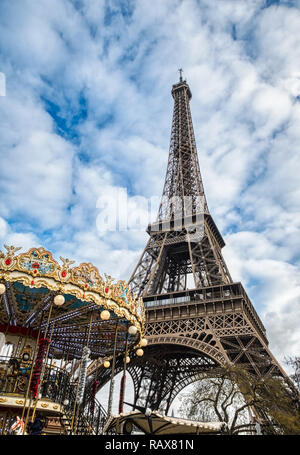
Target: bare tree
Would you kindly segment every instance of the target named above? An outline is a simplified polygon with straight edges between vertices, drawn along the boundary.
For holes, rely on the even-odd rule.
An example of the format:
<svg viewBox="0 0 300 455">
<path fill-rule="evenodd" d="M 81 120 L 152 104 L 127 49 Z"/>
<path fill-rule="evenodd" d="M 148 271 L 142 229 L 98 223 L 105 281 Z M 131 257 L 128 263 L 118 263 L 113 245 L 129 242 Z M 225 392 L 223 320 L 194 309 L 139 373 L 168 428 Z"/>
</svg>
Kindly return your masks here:
<svg viewBox="0 0 300 455">
<path fill-rule="evenodd" d="M 299 391 L 300 391 L 300 357 L 298 356 L 294 356 L 296 357 L 291 357 L 285 358 L 285 363 L 292 368 L 293 372 L 290 377 L 293 382 L 294 382 Z"/>
<path fill-rule="evenodd" d="M 297 399 L 287 383 L 281 378 L 259 378 L 252 375 L 242 367 L 229 365 L 225 367 L 220 367 L 203 376 L 196 384 L 193 390 L 183 396 L 181 405 L 179 410 L 182 416 L 203 421 L 219 421 L 227 423 L 227 430 L 229 434 L 237 434 L 249 431 L 250 417 L 254 411 L 259 421 L 264 423 L 264 431 L 273 434 L 300 434 L 300 416 L 296 404 Z"/>
</svg>

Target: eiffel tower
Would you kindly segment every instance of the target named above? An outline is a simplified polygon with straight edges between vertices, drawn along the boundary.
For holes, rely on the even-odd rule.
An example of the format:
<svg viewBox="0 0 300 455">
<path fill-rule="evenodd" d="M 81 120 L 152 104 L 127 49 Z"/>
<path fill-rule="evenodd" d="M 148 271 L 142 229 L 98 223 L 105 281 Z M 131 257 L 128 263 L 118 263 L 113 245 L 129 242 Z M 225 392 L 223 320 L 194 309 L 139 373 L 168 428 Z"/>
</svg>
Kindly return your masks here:
<svg viewBox="0 0 300 455">
<path fill-rule="evenodd" d="M 173 400 L 182 389 L 196 380 L 202 372 L 219 365 L 229 363 L 247 366 L 248 370 L 258 376 L 272 375 L 287 376 L 269 349 L 265 329 L 246 292 L 240 282 L 233 282 L 222 253 L 225 243 L 208 209 L 199 164 L 190 108 L 192 93 L 186 81 L 182 79 L 182 70 L 180 70 L 180 80 L 172 88 L 174 107 L 168 163 L 162 198 L 156 222 L 148 225 L 149 240 L 129 281 L 131 290 L 143 298 L 146 310 L 146 334 L 148 345 L 142 358 L 135 358 L 129 368 L 134 384 L 136 405 L 168 411 Z"/>
<path fill-rule="evenodd" d="M 135 394 L 134 405 L 163 411 L 167 413 L 173 400 L 183 388 L 197 380 L 202 373 L 217 366 L 229 363 L 246 366 L 251 373 L 259 376 L 272 375 L 288 377 L 269 349 L 265 329 L 246 292 L 240 282 L 233 282 L 222 253 L 225 243 L 209 211 L 202 182 L 190 109 L 191 91 L 180 69 L 180 81 L 172 86 L 174 106 L 169 156 L 163 192 L 157 220 L 148 226 L 149 240 L 129 281 L 131 290 L 143 298 L 146 310 L 146 336 L 149 342 L 142 357 L 133 357 L 127 369 L 133 380 Z M 89 375 L 98 369 L 97 377 L 100 387 L 108 381 L 111 373 L 101 367 L 101 358 L 89 368 Z M 123 370 L 123 359 L 117 359 L 115 374 Z"/>
</svg>

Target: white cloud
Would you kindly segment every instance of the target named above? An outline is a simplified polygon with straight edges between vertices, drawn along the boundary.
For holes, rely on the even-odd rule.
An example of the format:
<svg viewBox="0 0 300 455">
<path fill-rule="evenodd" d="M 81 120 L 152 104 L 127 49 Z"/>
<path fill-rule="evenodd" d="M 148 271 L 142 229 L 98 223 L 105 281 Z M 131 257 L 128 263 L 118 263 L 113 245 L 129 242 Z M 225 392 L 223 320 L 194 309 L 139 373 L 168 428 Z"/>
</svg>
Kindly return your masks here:
<svg viewBox="0 0 300 455">
<path fill-rule="evenodd" d="M 34 220 L 37 225 L 47 229 L 57 226 L 63 222 L 64 212 L 69 203 L 71 194 L 72 176 L 72 159 L 73 153 L 72 146 L 53 131 L 52 121 L 39 104 L 35 104 L 32 99 L 22 101 L 17 99 L 17 95 L 13 96 L 9 95 L 0 108 L 6 121 L 0 125 L 2 147 L 0 175 L 0 189 L 5 196 L 2 200 L 0 206 L 2 213 L 9 218 L 25 216 Z"/>
<path fill-rule="evenodd" d="M 39 241 L 37 237 L 31 232 L 26 233 L 22 232 L 15 232 L 15 230 L 9 226 L 9 225 L 4 219 L 0 217 L 0 238 L 1 244 L 0 249 L 6 253 L 6 251 L 3 247 L 4 244 L 9 245 L 13 245 L 17 247 L 22 247 L 22 253 L 29 249 L 35 245 L 39 245 Z"/>
<path fill-rule="evenodd" d="M 257 18 L 256 26 L 254 31 L 257 45 L 257 62 L 264 77 L 278 83 L 281 78 L 288 79 L 295 73 L 299 71 L 300 43 L 299 26 L 300 28 L 300 12 L 298 7 L 292 8 L 282 5 L 274 5 L 262 11 Z"/>
<path fill-rule="evenodd" d="M 5 241 L 6 236 L 8 231 L 8 225 L 6 221 L 2 218 L 0 216 L 0 235 L 1 241 Z"/>
</svg>

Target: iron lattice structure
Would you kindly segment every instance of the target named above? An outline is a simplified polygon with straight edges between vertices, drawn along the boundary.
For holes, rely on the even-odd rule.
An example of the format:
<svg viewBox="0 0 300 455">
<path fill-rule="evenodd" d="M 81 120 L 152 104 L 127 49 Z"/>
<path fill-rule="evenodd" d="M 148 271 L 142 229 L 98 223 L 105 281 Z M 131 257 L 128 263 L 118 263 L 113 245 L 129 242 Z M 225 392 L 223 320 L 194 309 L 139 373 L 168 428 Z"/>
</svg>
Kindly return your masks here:
<svg viewBox="0 0 300 455">
<path fill-rule="evenodd" d="M 183 388 L 196 380 L 201 373 L 215 366 L 228 363 L 245 365 L 254 374 L 259 376 L 272 375 L 287 376 L 269 349 L 265 329 L 241 283 L 233 282 L 221 252 L 225 243 L 208 209 L 198 159 L 190 109 L 191 90 L 181 76 L 179 83 L 173 85 L 174 108 L 168 164 L 162 199 L 156 221 L 148 226 L 149 240 L 129 281 L 132 291 L 143 298 L 146 311 L 146 323 L 145 334 L 149 341 L 143 357 L 133 357 L 128 367 L 135 387 L 135 404 L 168 412 L 173 399 Z M 100 385 L 108 380 L 108 375 L 100 367 L 98 379 Z M 122 371 L 122 359 L 116 364 L 116 372 Z"/>
<path fill-rule="evenodd" d="M 197 288 L 233 282 L 222 255 L 221 250 L 225 243 L 209 212 L 201 176 L 189 103 L 192 95 L 187 82 L 182 80 L 173 86 L 172 93 L 174 100 L 174 108 L 169 156 L 163 194 L 159 210 L 157 221 L 148 226 L 149 240 L 143 253 L 130 279 L 130 284 L 132 291 L 141 296 L 153 295 L 184 290 L 188 287 Z"/>
</svg>

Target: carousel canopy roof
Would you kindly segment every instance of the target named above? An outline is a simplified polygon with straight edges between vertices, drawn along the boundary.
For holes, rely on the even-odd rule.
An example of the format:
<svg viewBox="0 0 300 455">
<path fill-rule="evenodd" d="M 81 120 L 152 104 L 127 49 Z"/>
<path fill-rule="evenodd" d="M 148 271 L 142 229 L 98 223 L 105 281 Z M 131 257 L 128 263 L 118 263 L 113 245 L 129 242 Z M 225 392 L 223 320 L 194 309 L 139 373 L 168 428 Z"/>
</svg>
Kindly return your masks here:
<svg viewBox="0 0 300 455">
<path fill-rule="evenodd" d="M 54 260 L 51 253 L 43 248 L 33 248 L 25 253 L 16 254 L 21 248 L 5 245 L 6 253 L 0 252 L 0 282 L 5 285 L 6 290 L 2 296 L 0 308 L 0 331 L 7 331 L 35 337 L 39 330 L 44 333 L 47 327 L 47 336 L 52 335 L 52 345 L 59 357 L 59 352 L 68 350 L 70 356 L 80 357 L 82 346 L 85 341 L 89 330 L 89 344 L 92 358 L 111 355 L 113 351 L 114 340 L 117 328 L 117 352 L 124 352 L 124 347 L 127 342 L 128 347 L 137 346 L 143 334 L 145 314 L 143 302 L 132 295 L 126 282 L 120 280 L 113 284 L 113 278 L 105 274 L 105 282 L 97 268 L 90 263 L 83 263 L 76 267 L 71 267 L 75 262 L 60 257 L 61 264 Z M 64 303 L 59 305 L 54 304 L 55 295 L 64 295 Z M 102 310 L 109 310 L 110 316 L 108 320 L 102 320 L 101 315 Z M 137 328 L 137 333 L 133 335 L 128 334 L 128 328 L 131 324 Z"/>
<path fill-rule="evenodd" d="M 162 415 L 156 411 L 152 411 L 148 417 L 143 413 L 137 410 L 126 413 L 122 413 L 118 415 L 110 417 L 104 428 L 104 433 L 117 428 L 124 424 L 132 423 L 145 434 L 161 435 L 182 434 L 221 433 L 226 425 L 224 422 L 201 422 L 167 416 Z"/>
</svg>

